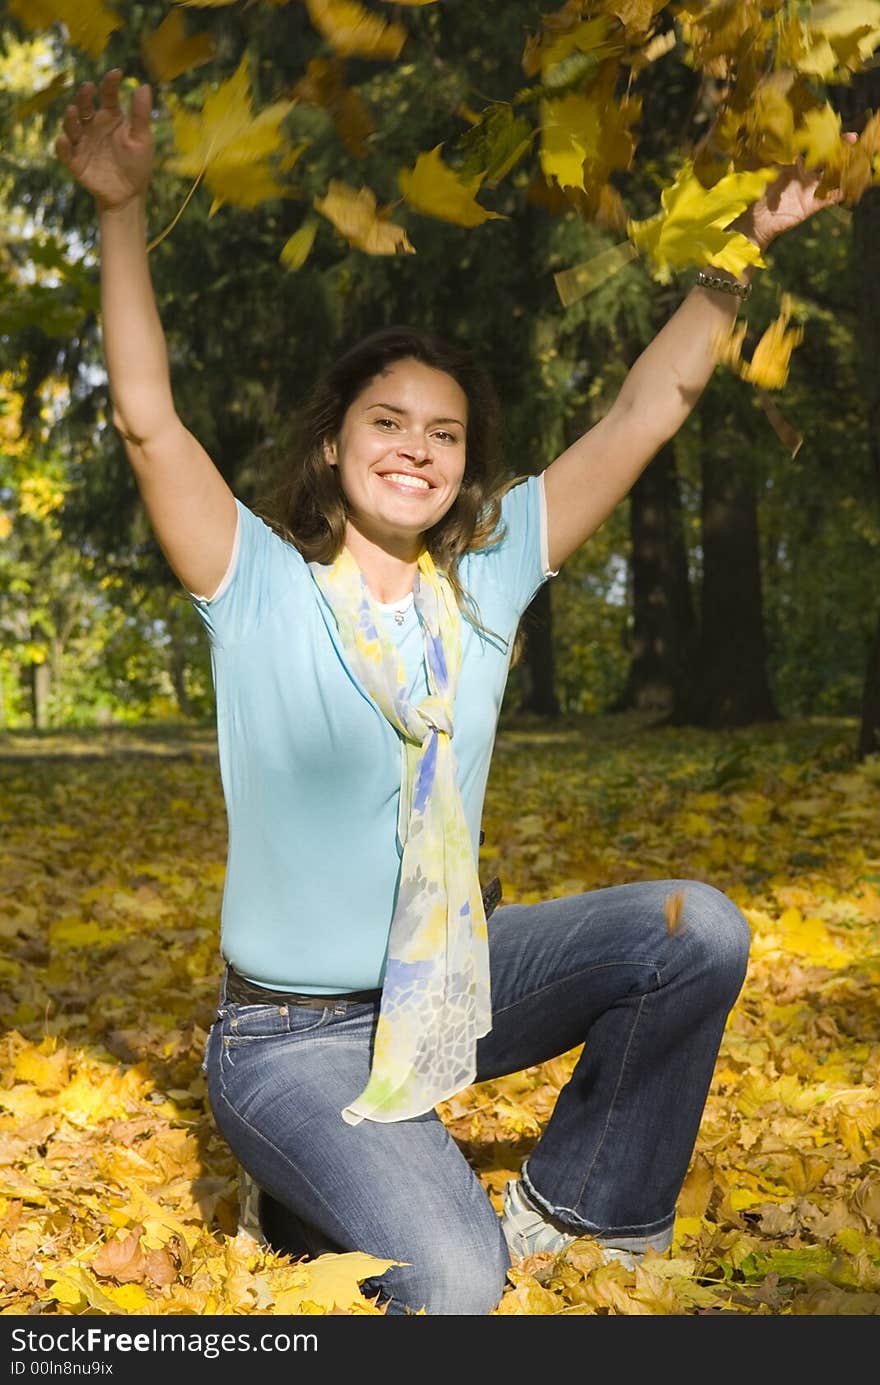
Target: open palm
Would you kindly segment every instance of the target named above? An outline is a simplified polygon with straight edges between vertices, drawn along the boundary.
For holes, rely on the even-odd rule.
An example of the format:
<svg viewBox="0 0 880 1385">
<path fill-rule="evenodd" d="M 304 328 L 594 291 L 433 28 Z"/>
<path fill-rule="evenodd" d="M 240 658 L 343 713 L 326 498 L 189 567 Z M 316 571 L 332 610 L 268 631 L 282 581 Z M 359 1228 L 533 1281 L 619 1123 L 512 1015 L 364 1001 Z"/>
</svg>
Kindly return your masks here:
<svg viewBox="0 0 880 1385">
<path fill-rule="evenodd" d="M 114 70 L 105 74 L 100 86 L 101 105 L 96 109 L 94 84 L 85 82 L 78 90 L 75 103 L 68 106 L 63 123 L 63 132 L 56 141 L 56 153 L 77 181 L 92 195 L 103 210 L 119 207 L 144 191 L 149 181 L 154 157 L 154 148 L 150 125 L 151 107 L 151 88 L 147 85 L 139 86 L 132 95 L 130 115 L 126 115 L 119 103 L 119 89 L 122 78 L 122 71 Z"/>
<path fill-rule="evenodd" d="M 770 184 L 761 198 L 752 205 L 747 215 L 750 224 L 749 232 L 764 249 L 779 235 L 803 222 L 818 211 L 838 203 L 842 195 L 839 190 L 834 190 L 824 197 L 818 197 L 817 192 L 823 170 L 819 168 L 808 170 L 801 158 L 796 163 L 782 167 L 777 178 Z M 848 131 L 843 137 L 851 144 L 858 136 Z"/>
</svg>

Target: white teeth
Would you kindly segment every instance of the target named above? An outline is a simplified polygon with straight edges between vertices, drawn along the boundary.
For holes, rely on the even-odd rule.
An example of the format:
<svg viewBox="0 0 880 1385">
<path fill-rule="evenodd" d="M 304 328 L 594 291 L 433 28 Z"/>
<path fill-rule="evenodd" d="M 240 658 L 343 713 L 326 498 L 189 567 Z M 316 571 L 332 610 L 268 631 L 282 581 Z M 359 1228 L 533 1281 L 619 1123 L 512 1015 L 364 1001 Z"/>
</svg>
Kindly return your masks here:
<svg viewBox="0 0 880 1385">
<path fill-rule="evenodd" d="M 385 473 L 385 479 L 400 484 L 414 488 L 429 490 L 430 486 L 427 481 L 420 477 L 399 473 Z"/>
</svg>

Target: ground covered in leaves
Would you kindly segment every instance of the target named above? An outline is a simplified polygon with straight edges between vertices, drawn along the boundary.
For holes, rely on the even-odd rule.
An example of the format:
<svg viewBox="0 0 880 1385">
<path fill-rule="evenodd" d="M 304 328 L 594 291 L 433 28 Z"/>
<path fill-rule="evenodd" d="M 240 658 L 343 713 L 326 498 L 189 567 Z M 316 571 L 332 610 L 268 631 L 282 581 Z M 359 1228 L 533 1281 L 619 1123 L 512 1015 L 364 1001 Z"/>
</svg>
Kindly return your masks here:
<svg viewBox="0 0 880 1385">
<path fill-rule="evenodd" d="M 745 911 L 754 935 L 748 978 L 728 1025 L 678 1216 L 672 1250 L 633 1269 L 601 1265 L 594 1244 L 580 1239 L 562 1257 L 538 1256 L 513 1268 L 498 1314 L 876 1315 L 880 1304 L 880 756 L 857 765 L 853 723 L 811 721 L 722 734 L 655 728 L 635 716 L 538 726 L 510 724 L 499 736 L 485 812 L 484 875 L 499 873 L 508 904 L 649 877 L 705 879 L 730 893 Z M 380 1263 L 361 1253 L 301 1261 L 263 1249 L 237 1230 L 237 1169 L 212 1123 L 200 1063 L 219 981 L 218 925 L 225 856 L 225 822 L 213 734 L 177 727 L 76 734 L 6 735 L 0 746 L 0 1314 L 381 1314 L 361 1287 Z M 505 1079 L 470 1087 L 439 1110 L 495 1203 L 539 1135 L 578 1054 L 572 1053 Z"/>
</svg>

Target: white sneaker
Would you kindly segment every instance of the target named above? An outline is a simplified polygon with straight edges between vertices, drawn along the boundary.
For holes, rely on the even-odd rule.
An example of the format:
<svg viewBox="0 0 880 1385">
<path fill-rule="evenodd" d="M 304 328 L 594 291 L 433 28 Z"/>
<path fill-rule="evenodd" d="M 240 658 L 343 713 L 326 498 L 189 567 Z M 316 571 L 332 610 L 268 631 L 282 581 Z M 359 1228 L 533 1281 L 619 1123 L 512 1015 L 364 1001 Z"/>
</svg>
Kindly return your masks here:
<svg viewBox="0 0 880 1385">
<path fill-rule="evenodd" d="M 549 1219 L 530 1199 L 520 1180 L 511 1180 L 505 1186 L 503 1199 L 502 1227 L 512 1259 L 518 1260 L 540 1252 L 560 1253 L 579 1238 L 578 1234 L 564 1228 L 562 1224 Z M 641 1257 L 629 1251 L 602 1245 L 605 1261 L 617 1261 L 632 1269 Z"/>
</svg>

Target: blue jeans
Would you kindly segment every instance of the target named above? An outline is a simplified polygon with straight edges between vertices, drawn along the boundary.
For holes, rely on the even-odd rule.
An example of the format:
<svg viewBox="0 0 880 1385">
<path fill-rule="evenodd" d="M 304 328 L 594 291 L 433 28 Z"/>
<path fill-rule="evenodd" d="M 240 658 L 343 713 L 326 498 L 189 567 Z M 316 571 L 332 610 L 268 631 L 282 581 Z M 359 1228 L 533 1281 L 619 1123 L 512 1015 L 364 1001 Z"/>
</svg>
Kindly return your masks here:
<svg viewBox="0 0 880 1385">
<path fill-rule="evenodd" d="M 518 1071 L 584 1046 L 522 1173 L 534 1201 L 573 1231 L 637 1250 L 670 1244 L 677 1197 L 688 1169 L 726 1020 L 744 980 L 751 936 L 739 908 L 715 888 L 695 880 L 631 883 L 533 905 L 500 906 L 489 920 L 493 1028 L 477 1045 L 477 1082 Z M 204 1054 L 212 1116 L 235 1156 L 264 1191 L 269 1221 L 305 1236 L 303 1250 L 359 1250 L 400 1263 L 363 1287 L 388 1300 L 388 1313 L 489 1314 L 501 1299 L 510 1260 L 500 1221 L 479 1179 L 435 1112 L 401 1122 L 345 1124 L 339 1112 L 366 1085 L 378 1004 L 346 1001 L 319 1009 L 226 1003 L 224 983 Z M 678 928 L 668 928 L 663 903 L 677 889 L 685 892 Z"/>
</svg>

